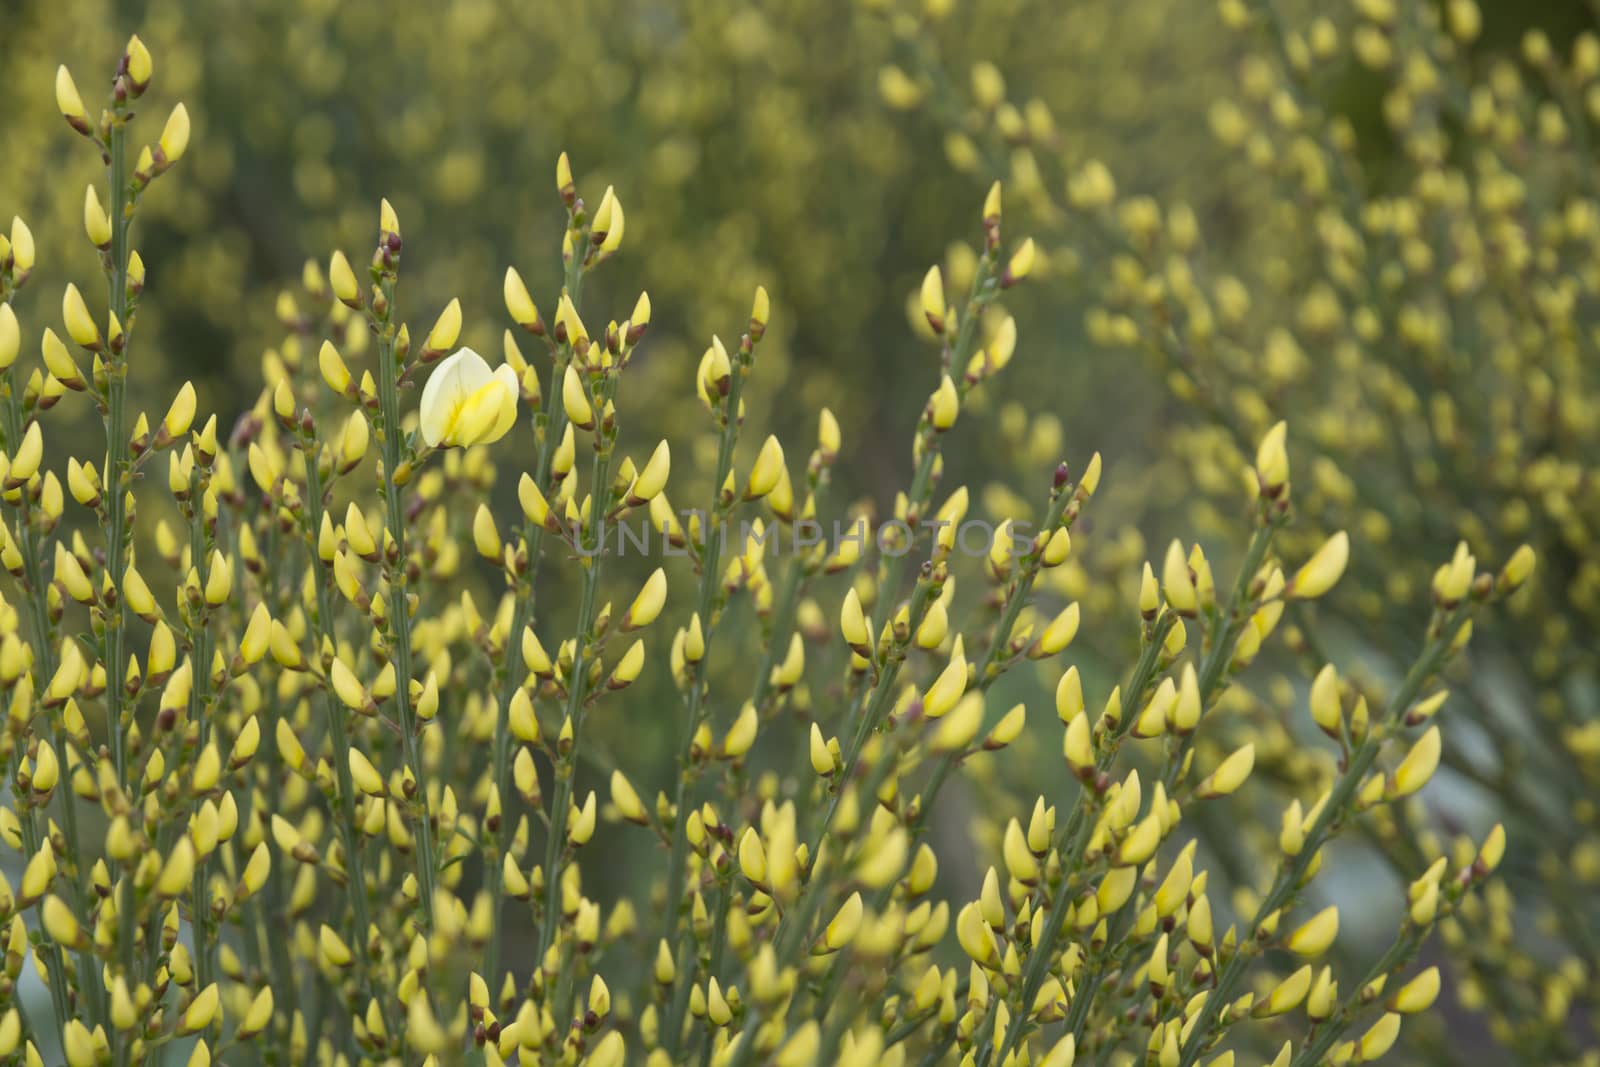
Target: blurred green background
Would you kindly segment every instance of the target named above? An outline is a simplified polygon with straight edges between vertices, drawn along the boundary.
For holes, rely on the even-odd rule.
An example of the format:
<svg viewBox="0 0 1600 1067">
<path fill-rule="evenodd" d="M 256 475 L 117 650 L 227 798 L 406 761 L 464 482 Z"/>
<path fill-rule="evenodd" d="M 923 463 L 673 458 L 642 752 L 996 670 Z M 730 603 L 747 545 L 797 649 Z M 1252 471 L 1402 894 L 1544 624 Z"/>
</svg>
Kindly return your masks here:
<svg viewBox="0 0 1600 1067">
<path fill-rule="evenodd" d="M 77 190 L 95 175 L 93 160 L 55 118 L 50 89 L 56 63 L 69 63 L 89 99 L 101 90 L 93 74 L 137 28 L 160 64 L 147 110 L 155 117 L 182 98 L 194 119 L 192 160 L 142 213 L 137 241 L 151 272 L 144 349 L 164 367 L 146 386 L 195 379 L 203 410 L 257 388 L 259 353 L 276 338 L 274 293 L 337 246 L 357 257 L 370 241 L 379 196 L 394 202 L 406 230 L 406 313 L 424 324 L 451 295 L 463 300 L 466 342 L 495 353 L 505 320 L 498 283 L 506 265 L 516 264 L 547 314 L 558 290 L 561 210 L 552 188 L 555 157 L 567 149 L 590 204 L 612 183 L 628 209 L 626 250 L 590 289 L 589 317 L 626 315 L 639 288 L 652 292 L 656 326 L 643 379 L 678 396 L 710 333 L 736 338 L 756 282 L 769 288 L 776 306 L 751 420 L 810 433 L 816 407 L 828 403 L 877 469 L 858 471 L 863 485 L 895 485 L 916 407 L 935 349 L 914 339 L 904 307 L 922 274 L 954 241 L 974 242 L 987 173 L 959 173 L 945 161 L 940 123 L 882 105 L 878 71 L 904 47 L 889 15 L 847 0 L 537 3 L 457 2 L 404 13 L 377 2 L 9 3 L 0 42 L 7 119 L 0 127 L 0 205 L 31 220 L 41 249 L 27 322 L 54 321 L 53 295 L 69 280 L 94 276 L 92 253 L 81 238 Z M 1133 162 L 1150 188 L 1187 185 L 1195 165 L 1216 152 L 1198 126 L 1209 84 L 1225 78 L 1220 37 L 1209 51 L 1180 29 L 1188 4 L 1076 3 L 1069 22 L 1053 3 L 958 4 L 933 23 L 961 71 L 977 56 L 1008 55 L 1057 117 L 1062 137 Z M 1081 342 L 1080 312 L 1053 287 L 1017 292 L 1028 313 L 1010 395 L 1040 398 L 1063 419 L 1069 453 L 1137 446 L 1156 414 L 1158 392 Z M 1019 201 L 1007 216 L 1009 234 L 1029 232 L 1029 212 Z"/>
</svg>

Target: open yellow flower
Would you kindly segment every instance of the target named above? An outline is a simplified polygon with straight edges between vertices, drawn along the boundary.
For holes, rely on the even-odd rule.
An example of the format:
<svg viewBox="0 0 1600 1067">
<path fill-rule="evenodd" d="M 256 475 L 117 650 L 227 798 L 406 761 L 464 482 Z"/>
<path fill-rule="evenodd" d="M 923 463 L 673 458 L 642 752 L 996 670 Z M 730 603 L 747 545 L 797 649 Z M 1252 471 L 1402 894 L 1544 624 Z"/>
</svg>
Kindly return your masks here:
<svg viewBox="0 0 1600 1067">
<path fill-rule="evenodd" d="M 511 366 L 504 364 L 492 371 L 486 361 L 471 348 L 463 347 L 441 362 L 425 385 L 420 402 L 420 427 L 423 438 L 429 446 L 460 447 L 491 443 L 506 435 L 515 421 L 519 390 L 516 372 Z"/>
</svg>

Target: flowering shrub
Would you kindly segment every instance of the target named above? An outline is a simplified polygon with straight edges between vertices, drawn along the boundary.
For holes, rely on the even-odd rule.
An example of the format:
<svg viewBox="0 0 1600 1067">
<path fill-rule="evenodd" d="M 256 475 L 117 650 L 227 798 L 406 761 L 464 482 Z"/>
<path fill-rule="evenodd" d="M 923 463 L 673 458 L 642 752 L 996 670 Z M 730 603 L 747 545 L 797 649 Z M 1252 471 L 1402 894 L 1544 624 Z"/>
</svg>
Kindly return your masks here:
<svg viewBox="0 0 1600 1067">
<path fill-rule="evenodd" d="M 988 194 L 965 292 L 928 270 L 917 307 L 939 350 L 909 445 L 910 479 L 885 518 L 828 499 L 843 434 L 826 408 L 803 468 L 743 416 L 774 305 L 760 287 L 735 345 L 715 338 L 677 384 L 702 421 L 708 470 L 679 470 L 665 441 L 627 452 L 626 418 L 651 398 L 624 391 L 651 339 L 651 299 L 640 293 L 621 322 L 589 307 L 588 281 L 623 249 L 627 215 L 615 190 L 587 204 L 564 154 L 557 165 L 563 284 L 543 315 L 516 268 L 503 277 L 508 329 L 498 367 L 460 342 L 462 307 L 451 299 L 415 343 L 403 315 L 401 218 L 385 200 L 372 253 L 306 271 L 304 329 L 262 361 L 266 388 L 225 434 L 186 383 L 158 421 L 128 404 L 146 276 L 132 224 L 190 145 L 188 112 L 179 104 L 154 143 L 135 149 L 133 106 L 152 80 L 153 58 L 136 36 L 118 65 L 104 110 L 91 114 L 64 66 L 55 80 L 58 110 L 103 157 L 107 181 L 86 191 L 82 220 L 106 275 L 106 309 L 70 284 L 61 302 L 66 341 L 45 327 L 30 369 L 16 301 L 37 261 L 31 231 L 17 220 L 0 252 L 1 561 L 13 578 L 0 611 L 8 798 L 0 830 L 22 873 L 0 883 L 7 980 L 0 988 L 0 1057 L 36 1064 L 56 1048 L 70 1066 L 176 1061 L 745 1064 L 1070 1063 L 1120 1052 L 1182 1067 L 1265 1047 L 1276 1065 L 1376 1060 L 1439 992 L 1441 972 L 1416 960 L 1431 930 L 1468 909 L 1503 857 L 1506 836 L 1407 839 L 1419 855 L 1389 949 L 1367 969 L 1334 971 L 1340 909 L 1308 901 L 1333 838 L 1396 813 L 1441 761 L 1441 671 L 1466 647 L 1481 606 L 1514 593 L 1534 571 L 1529 548 L 1482 572 L 1466 542 L 1435 573 L 1404 675 L 1385 685 L 1320 661 L 1310 673 L 1306 743 L 1236 708 L 1234 679 L 1276 642 L 1284 612 L 1328 594 L 1353 555 L 1342 530 L 1291 553 L 1279 541 L 1298 509 L 1287 426 L 1265 428 L 1238 472 L 1251 486 L 1240 564 L 1219 581 L 1201 548 L 1175 541 L 1137 580 L 1137 643 L 1103 692 L 1064 659 L 1084 619 L 1076 602 L 1041 611 L 1034 596 L 1073 555 L 1072 530 L 1101 483 L 1101 458 L 1040 469 L 1037 498 L 994 531 L 968 520 L 968 488 L 943 486 L 946 444 L 1017 351 L 1019 328 L 997 301 L 1034 271 L 1035 245 L 1004 233 L 1000 185 Z M 1045 794 L 982 812 L 984 847 L 934 848 L 927 822 L 943 789 L 1027 735 L 1028 706 L 999 699 L 1002 681 L 1041 671 L 1053 689 L 1062 756 Z M 1271 821 L 1248 860 L 1263 892 L 1214 906 L 1208 861 L 1185 822 L 1252 795 Z M 596 740 L 605 723 L 667 719 L 680 742 L 672 783 L 650 802 Z M 660 845 L 620 900 L 592 898 L 584 878 L 644 845 Z M 93 402 L 105 425 L 105 455 L 50 429 L 63 410 Z M 626 524 L 647 518 L 661 564 L 640 581 L 625 570 Z M 1279 761 L 1299 755 L 1287 805 L 1249 781 L 1259 753 Z M 48 988 L 48 1010 L 23 999 L 28 970 Z M 839 536 L 770 538 L 840 520 Z M 981 889 L 952 895 L 948 875 L 964 869 Z"/>
<path fill-rule="evenodd" d="M 1352 576 L 1361 589 L 1295 618 L 1289 641 L 1301 659 L 1346 646 L 1398 673 L 1392 643 L 1419 622 L 1419 573 L 1403 564 L 1443 538 L 1462 538 L 1478 556 L 1502 556 L 1524 539 L 1548 562 L 1532 593 L 1512 603 L 1516 624 L 1490 627 L 1475 644 L 1480 668 L 1453 688 L 1461 729 L 1444 733 L 1453 812 L 1508 814 L 1514 847 L 1506 882 L 1444 927 L 1458 1002 L 1484 1015 L 1497 1045 L 1483 1062 L 1579 1062 L 1593 1043 L 1600 843 L 1592 797 L 1600 775 L 1596 743 L 1597 508 L 1593 411 L 1600 387 L 1591 346 L 1597 199 L 1588 171 L 1600 101 L 1600 39 L 1588 30 L 1561 44 L 1539 29 L 1497 47 L 1474 0 L 1432 4 L 1361 2 L 1333 9 L 1222 0 L 1219 19 L 1238 44 L 1234 83 L 1209 104 L 1209 130 L 1232 159 L 1209 186 L 1180 194 L 1051 136 L 1006 89 L 1011 66 L 975 58 L 970 78 L 955 78 L 930 59 L 918 77 L 958 87 L 939 119 L 959 143 L 981 144 L 1032 204 L 1046 259 L 1088 293 L 1087 333 L 1104 348 L 1143 351 L 1170 384 L 1175 426 L 1166 455 L 1200 491 L 1187 503 L 1201 532 L 1226 530 L 1236 505 L 1238 459 L 1277 418 L 1294 419 L 1315 491 L 1302 497 L 1303 528 L 1283 534 L 1286 552 L 1310 551 L 1319 528 L 1344 527 L 1373 550 L 1352 555 Z M 1424 811 L 1397 809 L 1398 821 L 1375 837 L 1379 855 L 1403 872 L 1423 858 L 1410 841 L 1429 824 Z M 1474 1054 L 1458 1036 L 1447 1045 L 1464 1061 Z"/>
</svg>

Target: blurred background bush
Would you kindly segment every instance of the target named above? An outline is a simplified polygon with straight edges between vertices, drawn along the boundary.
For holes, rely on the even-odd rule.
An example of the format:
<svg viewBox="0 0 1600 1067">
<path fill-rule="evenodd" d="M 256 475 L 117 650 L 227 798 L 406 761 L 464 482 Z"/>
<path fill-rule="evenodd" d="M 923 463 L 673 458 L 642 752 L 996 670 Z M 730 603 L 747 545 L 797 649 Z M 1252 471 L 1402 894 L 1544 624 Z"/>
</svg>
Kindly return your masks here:
<svg viewBox="0 0 1600 1067">
<path fill-rule="evenodd" d="M 1474 729 L 1452 730 L 1446 828 L 1512 815 L 1507 889 L 1457 926 L 1453 1003 L 1483 1015 L 1447 1014 L 1407 1032 L 1409 1062 L 1576 1062 L 1594 1042 L 1600 936 L 1600 743 L 1595 652 L 1600 634 L 1600 487 L 1593 468 L 1600 449 L 1600 220 L 1592 153 L 1600 56 L 1583 3 L 1486 3 L 1471 34 L 1460 3 L 1204 5 L 1178 0 L 596 0 L 583 4 L 495 2 L 6 0 L 0 4 L 0 213 L 28 218 L 41 248 L 29 322 L 54 321 L 51 293 L 94 272 L 74 195 L 95 167 L 61 129 L 49 90 L 59 61 L 115 54 L 135 28 L 163 63 L 150 111 L 185 99 L 196 124 L 191 160 L 141 215 L 139 245 L 152 271 L 143 314 L 139 403 L 157 410 L 185 377 L 225 417 L 255 401 L 263 348 L 313 343 L 302 265 L 368 242 L 378 197 L 390 197 L 406 224 L 407 297 L 417 321 L 459 295 L 468 345 L 499 349 L 502 271 L 515 264 L 545 307 L 558 291 L 561 215 L 551 191 L 556 154 L 570 151 L 591 204 L 612 184 L 628 209 L 627 249 L 597 281 L 599 303 L 621 319 L 640 288 L 651 292 L 655 322 L 634 387 L 676 398 L 709 335 L 737 336 L 758 281 L 776 306 L 749 419 L 804 448 L 820 405 L 836 411 L 861 465 L 836 472 L 837 500 L 885 507 L 911 463 L 903 448 L 935 362 L 911 294 L 932 261 L 959 290 L 972 261 L 975 209 L 993 177 L 1006 178 L 1007 231 L 1041 238 L 1041 282 L 1006 294 L 1022 338 L 1014 365 L 984 397 L 982 447 L 951 457 L 948 484 L 970 483 L 979 507 L 994 515 L 1037 509 L 1056 458 L 1106 454 L 1106 488 L 1045 604 L 1083 600 L 1086 673 L 1097 650 L 1118 664 L 1134 634 L 1130 589 L 1152 544 L 1238 526 L 1237 446 L 1285 417 L 1314 456 L 1305 537 L 1351 528 L 1354 579 L 1318 607 L 1318 637 L 1381 678 L 1412 651 L 1371 617 L 1419 632 L 1428 575 L 1460 536 L 1491 562 L 1528 537 L 1541 553 L 1540 593 L 1474 637 L 1475 674 L 1450 705 Z M 1267 671 L 1231 695 L 1252 729 L 1279 738 L 1276 772 L 1298 779 L 1290 727 L 1304 699 Z M 608 739 L 637 781 L 668 781 L 673 723 L 623 725 Z M 1215 862 L 1249 891 L 1248 834 L 1203 826 Z M 994 788 L 1025 793 L 1060 770 L 1046 750 L 1020 753 Z M 1381 825 L 1352 877 L 1416 864 Z M 638 442 L 687 432 L 665 402 L 631 421 Z M 976 795 L 951 793 L 937 832 L 960 835 Z M 1006 683 L 1045 705 L 1040 678 Z M 708 486 L 674 485 L 674 498 L 703 499 Z M 1219 571 L 1233 540 L 1216 537 Z"/>
</svg>

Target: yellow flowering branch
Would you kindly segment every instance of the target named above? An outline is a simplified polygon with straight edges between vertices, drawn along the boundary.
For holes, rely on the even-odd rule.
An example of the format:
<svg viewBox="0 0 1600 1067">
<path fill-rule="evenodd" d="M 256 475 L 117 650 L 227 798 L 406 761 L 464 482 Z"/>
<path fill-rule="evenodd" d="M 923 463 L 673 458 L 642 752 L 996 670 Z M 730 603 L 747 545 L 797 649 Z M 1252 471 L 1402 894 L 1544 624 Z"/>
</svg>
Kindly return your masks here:
<svg viewBox="0 0 1600 1067">
<path fill-rule="evenodd" d="M 688 691 L 674 802 L 674 818 L 664 906 L 664 939 L 668 953 L 677 959 L 678 973 L 687 978 L 675 992 L 665 1031 L 668 1052 L 677 1052 L 692 978 L 686 976 L 694 957 L 679 952 L 679 903 L 686 875 L 688 844 L 687 833 L 693 787 L 697 776 L 695 744 L 704 716 L 707 663 L 720 615 L 721 560 L 724 526 L 733 516 L 738 496 L 726 491 L 742 418 L 742 399 L 745 382 L 753 367 L 755 348 L 766 328 L 766 315 L 753 312 L 732 363 L 726 391 L 717 401 L 716 418 L 720 431 L 711 502 L 707 507 L 697 562 L 700 576 L 697 611 L 691 626 L 698 622 L 704 642 L 698 659 L 694 660 Z M 766 290 L 758 290 L 756 309 L 766 306 Z"/>
</svg>

